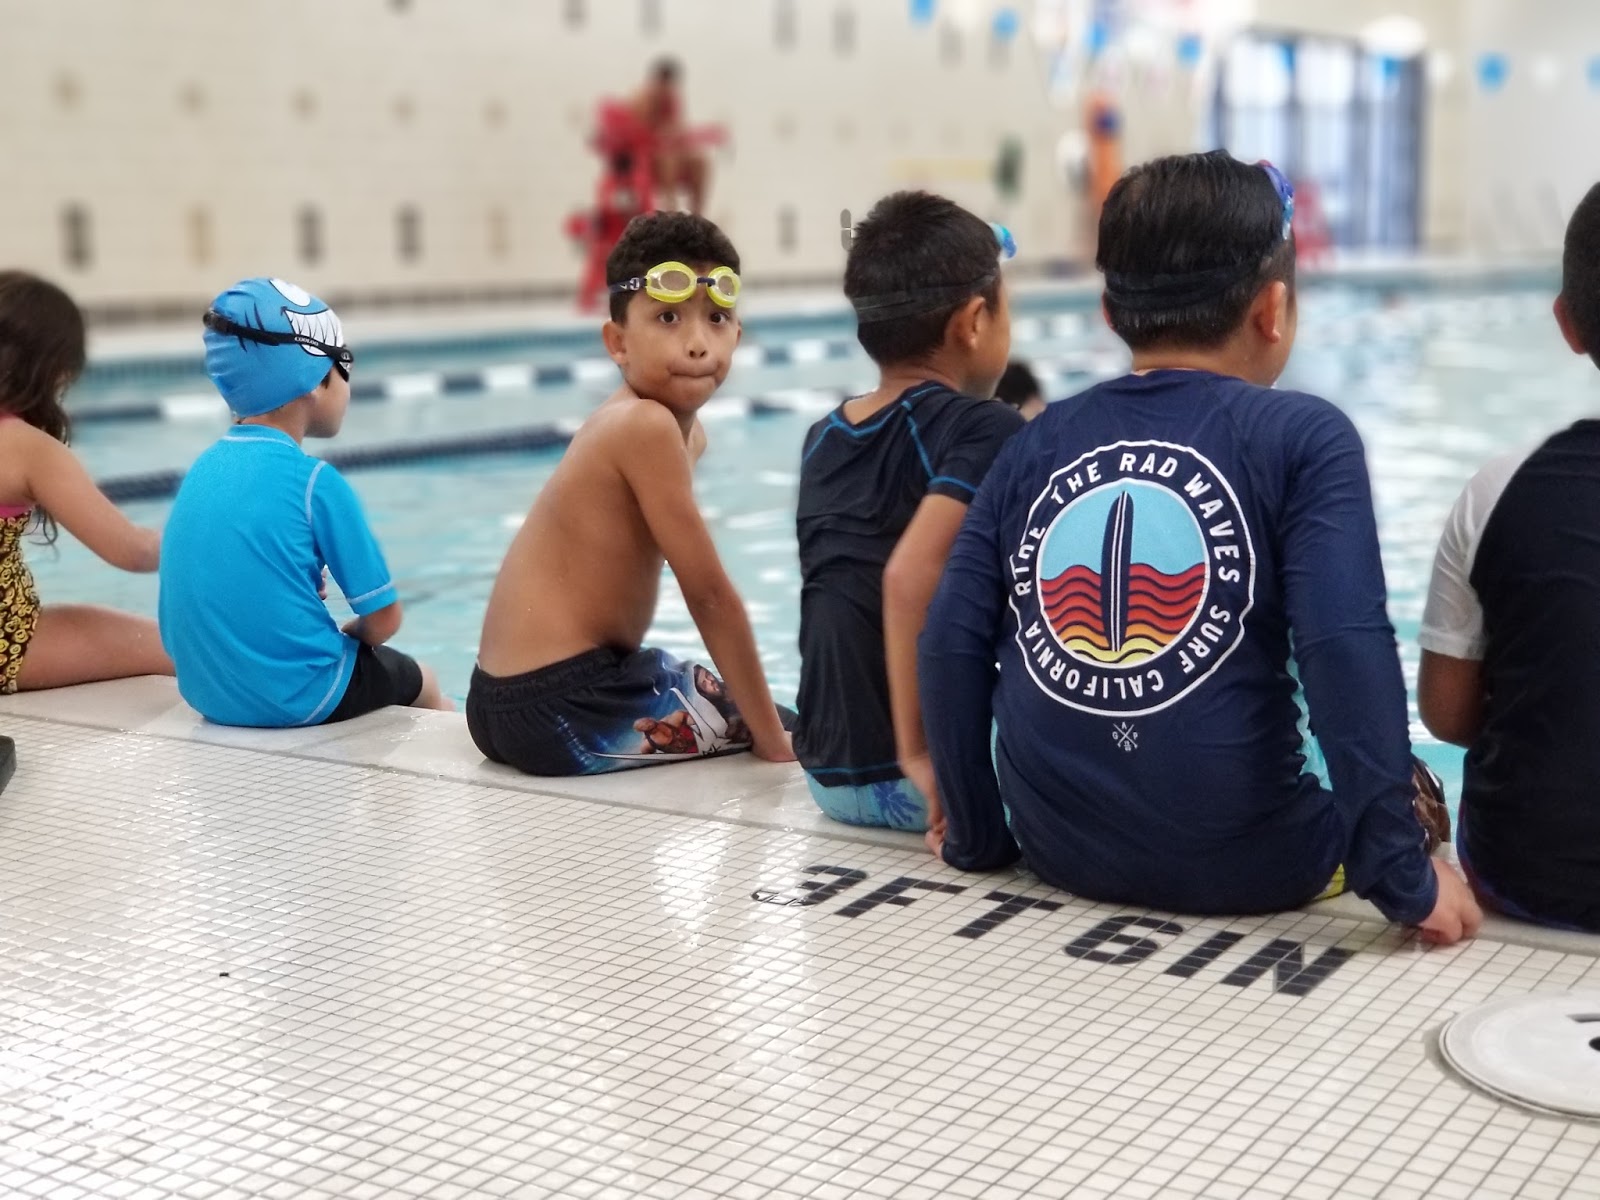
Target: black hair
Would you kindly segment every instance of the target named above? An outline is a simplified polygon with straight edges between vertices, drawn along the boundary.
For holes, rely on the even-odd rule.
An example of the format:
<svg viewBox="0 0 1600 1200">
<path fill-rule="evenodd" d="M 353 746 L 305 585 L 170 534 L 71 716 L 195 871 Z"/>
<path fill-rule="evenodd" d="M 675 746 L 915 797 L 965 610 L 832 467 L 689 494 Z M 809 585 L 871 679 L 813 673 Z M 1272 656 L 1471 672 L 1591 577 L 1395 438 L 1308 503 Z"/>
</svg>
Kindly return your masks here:
<svg viewBox="0 0 1600 1200">
<path fill-rule="evenodd" d="M 677 59 L 670 57 L 659 58 L 653 65 L 652 72 L 653 77 L 657 82 L 666 83 L 674 83 L 681 77 L 682 71 L 681 65 Z"/>
<path fill-rule="evenodd" d="M 633 217 L 606 261 L 606 280 L 609 285 L 644 276 L 647 271 L 663 262 L 676 261 L 692 266 L 727 266 L 738 272 L 741 265 L 736 249 L 717 225 L 702 216 L 679 212 L 656 212 Z M 623 322 L 630 300 L 643 292 L 621 291 L 610 294 L 610 314 L 613 321 Z"/>
<path fill-rule="evenodd" d="M 880 366 L 920 360 L 941 346 L 950 317 L 973 297 L 981 295 L 991 305 L 997 302 L 1000 288 L 999 247 L 989 224 L 946 198 L 923 191 L 901 191 L 881 199 L 854 232 L 845 269 L 844 292 L 852 302 L 871 297 L 946 291 L 954 298 L 929 312 L 858 323 L 857 337 L 864 350 Z"/>
<path fill-rule="evenodd" d="M 996 387 L 995 398 L 1018 409 L 1031 398 L 1042 398 L 1041 387 L 1033 372 L 1023 361 L 1011 361 L 1007 366 Z"/>
<path fill-rule="evenodd" d="M 1243 163 L 1220 151 L 1160 158 L 1129 170 L 1112 188 L 1101 212 L 1096 266 L 1107 275 L 1106 312 L 1113 331 L 1134 350 L 1163 345 L 1204 348 L 1220 345 L 1239 327 L 1260 289 L 1273 281 L 1294 287 L 1295 253 L 1293 238 L 1283 238 L 1284 205 L 1264 168 Z"/>
<path fill-rule="evenodd" d="M 1569 221 L 1565 235 L 1562 270 L 1562 298 L 1569 320 L 1593 360 L 1600 366 L 1600 184 L 1595 184 L 1580 202 Z"/>
</svg>

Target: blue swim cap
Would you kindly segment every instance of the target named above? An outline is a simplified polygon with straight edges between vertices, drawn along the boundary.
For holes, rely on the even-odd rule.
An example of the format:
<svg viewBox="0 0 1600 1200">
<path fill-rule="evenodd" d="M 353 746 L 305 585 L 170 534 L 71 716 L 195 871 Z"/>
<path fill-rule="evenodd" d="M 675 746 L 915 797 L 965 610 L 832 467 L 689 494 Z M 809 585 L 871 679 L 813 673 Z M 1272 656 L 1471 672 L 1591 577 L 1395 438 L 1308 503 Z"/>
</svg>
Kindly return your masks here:
<svg viewBox="0 0 1600 1200">
<path fill-rule="evenodd" d="M 268 413 L 316 389 L 332 368 L 330 357 L 314 347 L 295 343 L 272 345 L 220 333 L 208 326 L 204 334 L 206 371 L 232 411 L 241 418 Z M 212 311 L 239 325 L 282 334 L 296 334 L 332 346 L 344 345 L 341 322 L 330 307 L 298 286 L 279 279 L 255 278 L 240 282 L 218 296 L 212 304 Z"/>
</svg>

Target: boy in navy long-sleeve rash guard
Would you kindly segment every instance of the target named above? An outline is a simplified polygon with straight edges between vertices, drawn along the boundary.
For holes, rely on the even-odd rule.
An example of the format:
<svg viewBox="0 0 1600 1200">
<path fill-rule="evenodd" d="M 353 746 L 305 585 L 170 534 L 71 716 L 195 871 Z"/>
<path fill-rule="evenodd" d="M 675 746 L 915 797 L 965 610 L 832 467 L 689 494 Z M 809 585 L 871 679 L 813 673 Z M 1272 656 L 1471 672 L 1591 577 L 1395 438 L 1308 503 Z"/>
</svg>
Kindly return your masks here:
<svg viewBox="0 0 1600 1200">
<path fill-rule="evenodd" d="M 1107 205 L 1100 232 L 1108 318 L 1135 350 L 1135 372 L 1050 408 L 1003 449 L 971 508 L 928 616 L 919 659 L 925 727 L 948 824 L 942 855 L 962 870 L 996 869 L 1022 857 L 1045 880 L 1092 899 L 1200 913 L 1260 912 L 1295 907 L 1318 895 L 1342 864 L 1348 884 L 1394 920 L 1421 925 L 1433 941 L 1470 936 L 1481 916 L 1459 876 L 1428 858 L 1413 807 L 1405 691 L 1386 599 L 1363 446 L 1348 418 L 1324 400 L 1267 388 L 1285 364 L 1294 330 L 1289 188 L 1275 173 L 1215 154 L 1162 160 L 1129 174 Z M 1332 780 L 1331 792 L 1304 770 L 1291 650 Z"/>
</svg>

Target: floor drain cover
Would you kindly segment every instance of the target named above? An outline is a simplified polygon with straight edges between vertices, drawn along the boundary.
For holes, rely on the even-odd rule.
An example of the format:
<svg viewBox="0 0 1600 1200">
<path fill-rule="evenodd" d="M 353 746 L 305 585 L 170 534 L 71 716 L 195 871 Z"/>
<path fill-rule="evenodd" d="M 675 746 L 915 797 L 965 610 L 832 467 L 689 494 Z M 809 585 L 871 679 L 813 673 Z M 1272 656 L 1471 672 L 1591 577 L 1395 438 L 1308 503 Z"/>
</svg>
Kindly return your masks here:
<svg viewBox="0 0 1600 1200">
<path fill-rule="evenodd" d="M 1439 1045 L 1447 1062 L 1468 1080 L 1493 1093 L 1521 1104 L 1565 1115 L 1600 1117 L 1600 994 L 1570 993 L 1515 997 L 1494 1002 L 1454 1018 L 1444 1029 Z"/>
</svg>

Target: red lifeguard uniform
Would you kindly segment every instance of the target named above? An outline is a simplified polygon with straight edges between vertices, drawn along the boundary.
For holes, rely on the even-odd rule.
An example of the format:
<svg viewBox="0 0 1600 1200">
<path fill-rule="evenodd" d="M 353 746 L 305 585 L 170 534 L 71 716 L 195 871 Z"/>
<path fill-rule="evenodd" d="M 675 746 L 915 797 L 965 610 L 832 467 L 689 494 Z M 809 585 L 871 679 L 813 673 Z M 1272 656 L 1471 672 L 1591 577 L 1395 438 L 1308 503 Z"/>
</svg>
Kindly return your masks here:
<svg viewBox="0 0 1600 1200">
<path fill-rule="evenodd" d="M 567 232 L 586 247 L 585 264 L 579 287 L 579 308 L 592 310 L 605 287 L 605 262 L 631 218 L 657 209 L 658 164 L 663 153 L 678 154 L 689 148 L 719 144 L 726 139 L 726 131 L 717 125 L 686 131 L 671 139 L 676 145 L 666 146 L 653 128 L 630 102 L 607 99 L 598 106 L 596 131 L 590 143 L 606 165 L 598 184 L 594 206 L 568 218 Z M 657 115 L 661 123 L 676 123 L 677 96 L 668 91 L 661 102 L 671 107 Z"/>
</svg>

